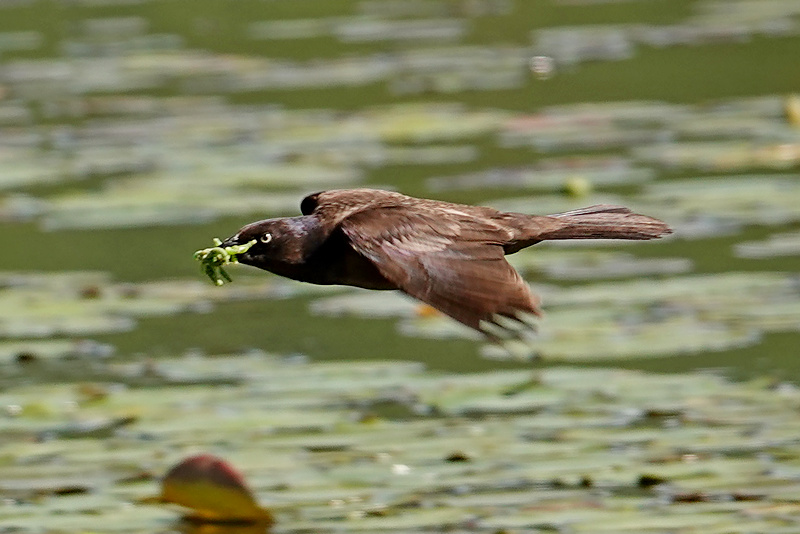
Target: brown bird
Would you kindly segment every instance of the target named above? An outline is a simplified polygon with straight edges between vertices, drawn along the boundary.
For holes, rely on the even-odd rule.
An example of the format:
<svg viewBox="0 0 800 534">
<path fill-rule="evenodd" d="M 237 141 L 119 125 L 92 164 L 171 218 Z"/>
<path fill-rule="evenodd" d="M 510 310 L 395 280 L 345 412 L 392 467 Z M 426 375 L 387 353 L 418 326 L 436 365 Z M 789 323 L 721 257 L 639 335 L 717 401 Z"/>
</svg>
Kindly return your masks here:
<svg viewBox="0 0 800 534">
<path fill-rule="evenodd" d="M 412 197 L 394 192 L 370 189 L 325 190 L 308 196 L 301 201 L 302 216 L 268 219 L 246 225 L 221 245 L 228 246 L 257 241 L 248 251 L 238 256 L 238 261 L 291 279 L 317 284 L 339 284 L 379 290 L 400 290 L 428 304 L 454 319 L 495 339 L 497 330 L 527 324 L 526 314 L 540 315 L 539 300 L 504 256 L 545 240 L 609 238 L 635 240 L 655 239 L 672 232 L 663 221 L 635 213 L 623 206 L 599 205 L 547 216 L 503 212 L 487 207 L 465 205 Z"/>
</svg>

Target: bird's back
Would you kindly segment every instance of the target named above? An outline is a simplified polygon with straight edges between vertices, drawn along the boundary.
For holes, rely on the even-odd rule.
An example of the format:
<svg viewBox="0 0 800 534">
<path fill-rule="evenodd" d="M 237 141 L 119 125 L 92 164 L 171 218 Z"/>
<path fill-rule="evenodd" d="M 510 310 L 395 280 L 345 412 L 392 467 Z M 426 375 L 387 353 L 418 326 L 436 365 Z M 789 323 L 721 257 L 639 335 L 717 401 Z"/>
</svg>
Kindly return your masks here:
<svg viewBox="0 0 800 534">
<path fill-rule="evenodd" d="M 434 217 L 461 217 L 494 219 L 501 215 L 499 211 L 488 207 L 457 204 L 438 200 L 418 198 L 391 191 L 366 188 L 356 188 L 324 191 L 307 196 L 301 204 L 301 212 L 305 215 L 315 214 L 324 224 L 335 227 L 354 214 L 375 209 L 406 209 L 419 213 L 424 213 Z"/>
</svg>

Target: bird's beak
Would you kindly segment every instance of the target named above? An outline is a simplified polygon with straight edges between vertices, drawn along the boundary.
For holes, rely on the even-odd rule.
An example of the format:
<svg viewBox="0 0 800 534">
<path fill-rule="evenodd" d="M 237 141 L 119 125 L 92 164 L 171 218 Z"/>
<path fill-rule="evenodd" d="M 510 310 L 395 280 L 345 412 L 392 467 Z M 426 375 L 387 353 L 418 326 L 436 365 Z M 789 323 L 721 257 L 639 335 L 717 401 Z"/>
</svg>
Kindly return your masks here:
<svg viewBox="0 0 800 534">
<path fill-rule="evenodd" d="M 224 247 L 235 246 L 240 244 L 236 234 L 226 239 L 222 242 L 220 246 L 224 248 Z"/>
<path fill-rule="evenodd" d="M 230 237 L 223 241 L 220 245 L 222 247 L 230 247 L 242 245 L 247 243 L 238 237 L 238 234 Z M 235 261 L 245 264 L 249 264 L 249 262 L 253 260 L 253 257 L 246 251 L 243 252 L 239 252 L 234 254 Z"/>
</svg>

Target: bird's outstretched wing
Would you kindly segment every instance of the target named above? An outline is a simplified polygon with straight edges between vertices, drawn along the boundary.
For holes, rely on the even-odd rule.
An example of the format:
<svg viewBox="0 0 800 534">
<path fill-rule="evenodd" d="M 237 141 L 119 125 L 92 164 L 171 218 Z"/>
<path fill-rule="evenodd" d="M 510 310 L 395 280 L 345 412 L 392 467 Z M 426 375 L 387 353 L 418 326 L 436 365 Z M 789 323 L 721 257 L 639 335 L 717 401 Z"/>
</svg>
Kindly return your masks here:
<svg viewBox="0 0 800 534">
<path fill-rule="evenodd" d="M 488 219 L 478 218 L 451 208 L 447 214 L 426 210 L 408 210 L 401 206 L 372 208 L 360 211 L 344 219 L 339 225 L 353 248 L 376 266 L 381 274 L 408 294 L 430 305 L 469 327 L 482 331 L 492 338 L 498 327 L 519 329 L 520 318 L 528 314 L 539 314 L 538 302 L 520 276 L 504 258 L 503 244 L 511 237 L 510 230 Z"/>
<path fill-rule="evenodd" d="M 356 188 L 357 189 L 327 190 L 307 195 L 301 202 L 300 210 L 303 215 L 315 214 L 329 222 L 337 224 L 353 214 L 366 209 L 423 202 L 424 200 L 411 197 L 392 191 L 364 188 Z"/>
</svg>

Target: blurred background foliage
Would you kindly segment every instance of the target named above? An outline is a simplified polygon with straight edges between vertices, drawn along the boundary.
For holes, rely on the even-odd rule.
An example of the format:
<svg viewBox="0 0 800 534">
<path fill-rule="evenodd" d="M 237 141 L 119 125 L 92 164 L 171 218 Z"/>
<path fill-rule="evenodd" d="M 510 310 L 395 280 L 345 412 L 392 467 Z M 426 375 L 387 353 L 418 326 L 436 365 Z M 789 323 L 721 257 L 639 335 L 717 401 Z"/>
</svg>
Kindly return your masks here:
<svg viewBox="0 0 800 534">
<path fill-rule="evenodd" d="M 267 505 L 285 532 L 393 531 L 398 532 L 799 532 L 798 436 L 800 306 L 800 0 L 6 0 L 0 2 L 0 469 L 0 523 L 17 532 L 263 532 L 265 527 L 177 524 L 172 510 L 131 504 L 154 495 L 167 468 L 199 452 L 217 454 L 241 469 L 246 481 L 194 472 L 169 480 L 159 499 L 221 507 Z M 509 258 L 542 297 L 546 315 L 530 346 L 537 359 L 517 361 L 424 306 L 394 293 L 295 284 L 247 267 L 231 267 L 234 282 L 218 289 L 205 279 L 191 254 L 255 219 L 297 214 L 302 196 L 325 188 L 382 186 L 415 195 L 544 215 L 597 203 L 619 203 L 670 222 L 676 235 L 649 243 L 543 243 Z M 743 382 L 729 383 L 710 368 Z"/>
</svg>

